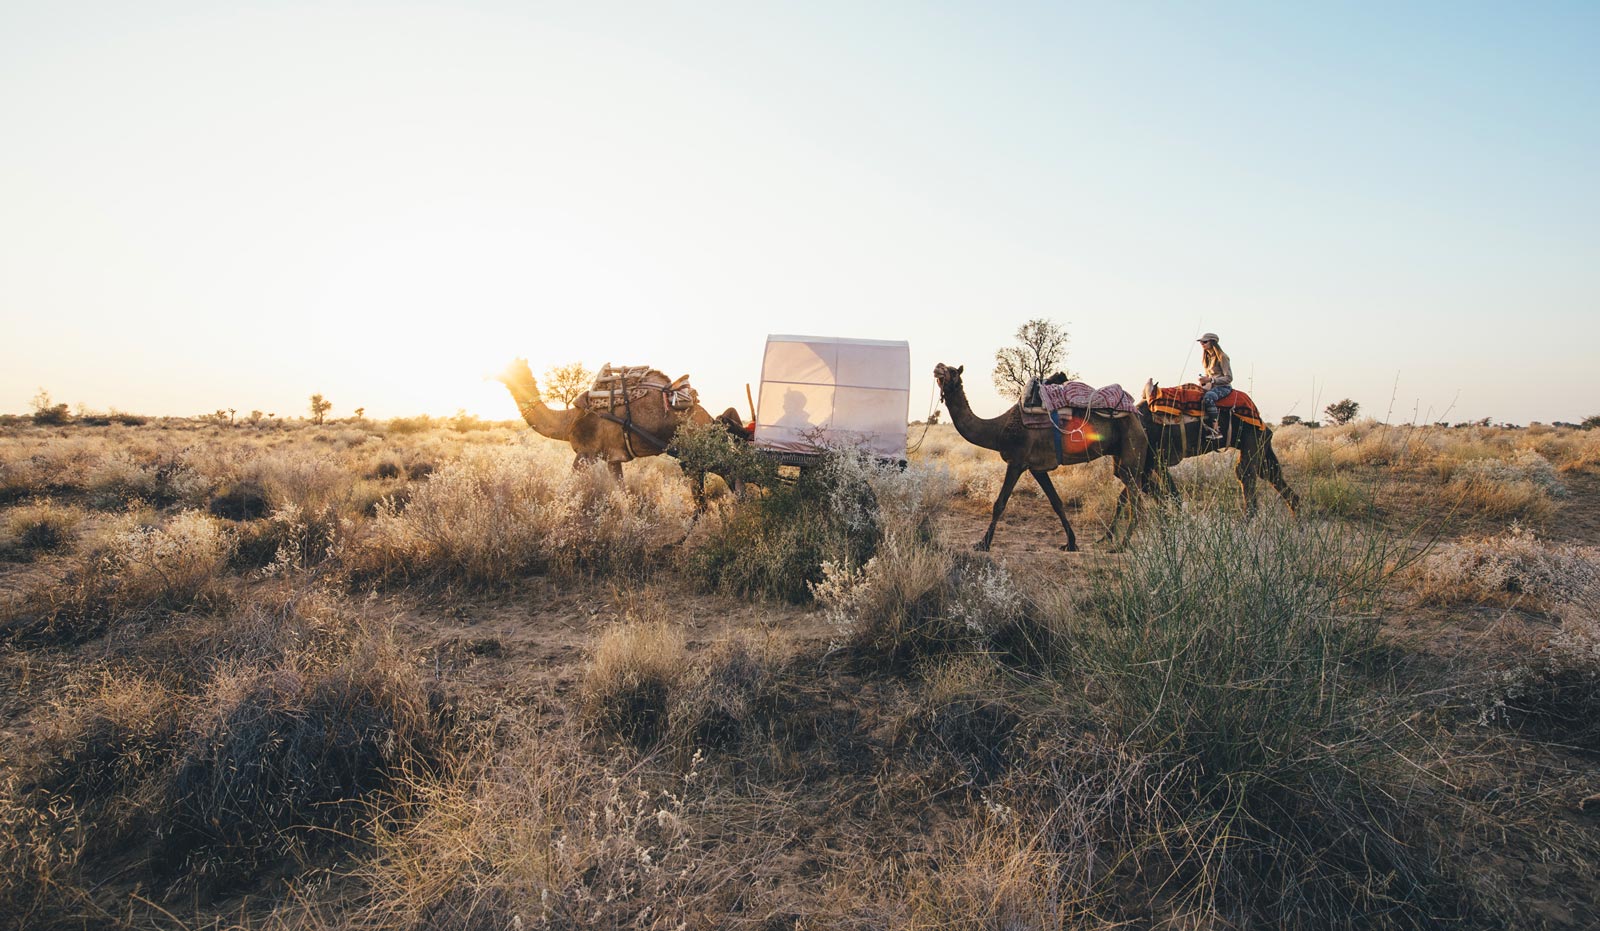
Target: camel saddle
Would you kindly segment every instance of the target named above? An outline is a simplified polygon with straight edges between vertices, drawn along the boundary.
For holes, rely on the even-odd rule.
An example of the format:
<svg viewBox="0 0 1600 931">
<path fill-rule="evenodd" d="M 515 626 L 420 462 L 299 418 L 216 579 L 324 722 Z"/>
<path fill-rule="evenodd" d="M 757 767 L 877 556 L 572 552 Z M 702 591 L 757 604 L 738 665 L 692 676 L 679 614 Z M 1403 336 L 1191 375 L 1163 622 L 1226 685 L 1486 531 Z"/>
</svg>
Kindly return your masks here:
<svg viewBox="0 0 1600 931">
<path fill-rule="evenodd" d="M 589 410 L 607 412 L 617 409 L 625 410 L 653 395 L 659 395 L 666 409 L 676 411 L 690 411 L 698 402 L 698 392 L 690 385 L 690 376 L 686 374 L 676 379 L 671 379 L 663 373 L 648 366 L 627 366 L 615 367 L 606 362 L 596 376 L 591 389 L 576 399 L 575 406 Z"/>
<path fill-rule="evenodd" d="M 1176 386 L 1157 388 L 1154 397 L 1149 400 L 1149 407 L 1157 422 L 1170 424 L 1187 422 L 1202 419 L 1204 415 L 1203 395 L 1206 389 L 1197 384 L 1190 383 Z M 1230 414 L 1242 422 L 1261 429 L 1264 424 L 1257 406 L 1247 394 L 1235 388 L 1226 396 L 1217 401 L 1219 411 L 1225 415 Z"/>
</svg>

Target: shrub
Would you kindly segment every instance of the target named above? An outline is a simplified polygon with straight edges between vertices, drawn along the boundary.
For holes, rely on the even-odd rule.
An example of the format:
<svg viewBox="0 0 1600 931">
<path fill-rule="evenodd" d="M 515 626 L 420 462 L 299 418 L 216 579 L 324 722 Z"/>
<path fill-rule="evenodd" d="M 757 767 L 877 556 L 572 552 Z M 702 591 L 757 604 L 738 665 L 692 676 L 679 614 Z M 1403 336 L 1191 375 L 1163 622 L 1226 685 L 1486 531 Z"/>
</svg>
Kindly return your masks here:
<svg viewBox="0 0 1600 931">
<path fill-rule="evenodd" d="M 1580 600 L 1600 592 L 1600 552 L 1596 548 L 1540 541 L 1535 533 L 1514 523 L 1508 532 L 1441 545 L 1428 554 L 1408 573 L 1413 586 L 1424 598 L 1441 603 L 1471 602 L 1498 596 L 1525 595 L 1553 602 Z"/>
<path fill-rule="evenodd" d="M 257 484 L 250 482 L 244 482 L 229 486 L 211 499 L 207 509 L 213 516 L 238 521 L 248 521 L 260 519 L 268 514 L 269 504 L 265 491 Z"/>
<path fill-rule="evenodd" d="M 803 470 L 792 485 L 778 483 L 712 516 L 706 534 L 692 550 L 692 565 L 701 579 L 711 586 L 743 594 L 757 594 L 801 604 L 811 598 L 813 587 L 824 580 L 824 563 L 832 564 L 839 573 L 863 565 L 888 535 L 912 545 L 931 536 L 936 517 L 956 487 L 955 479 L 943 468 L 919 466 L 902 470 L 878 464 L 859 450 L 833 450 L 822 456 L 819 466 Z"/>
<path fill-rule="evenodd" d="M 42 765 L 34 778 L 38 787 L 67 796 L 80 804 L 99 800 L 144 776 L 166 759 L 175 744 L 186 709 L 185 698 L 159 682 L 139 674 L 122 671 L 99 670 L 71 681 L 53 704 L 41 730 L 38 752 Z"/>
<path fill-rule="evenodd" d="M 1009 574 L 984 555 L 954 552 L 934 545 L 904 543 L 897 539 L 885 546 L 863 567 L 852 570 L 826 562 L 823 581 L 813 586 L 815 595 L 835 633 L 833 642 L 875 662 L 895 663 L 959 649 L 985 649 L 1008 644 L 1025 618 L 1025 603 Z"/>
<path fill-rule="evenodd" d="M 59 426 L 68 424 L 73 420 L 68 405 L 63 403 L 37 409 L 31 417 L 36 426 Z"/>
<path fill-rule="evenodd" d="M 1330 475 L 1319 475 L 1312 478 L 1306 490 L 1305 499 L 1316 510 L 1335 517 L 1352 517 L 1370 514 L 1373 508 L 1373 498 L 1370 489 L 1364 488 L 1344 475 L 1338 473 Z"/>
<path fill-rule="evenodd" d="M 1567 491 L 1554 466 L 1538 452 L 1526 449 L 1517 452 L 1510 458 L 1478 458 L 1465 461 L 1456 466 L 1450 477 L 1450 483 L 1457 485 L 1482 484 L 1527 483 L 1554 497 L 1566 497 Z"/>
<path fill-rule="evenodd" d="M 445 464 L 403 502 L 392 499 L 381 502 L 367 534 L 341 552 L 346 565 L 356 573 L 385 578 L 408 578 L 479 585 L 505 583 L 542 570 L 567 574 L 602 571 L 641 574 L 683 535 L 693 509 L 678 486 L 670 492 L 650 493 L 660 480 L 634 494 L 616 485 L 601 465 L 576 473 L 535 449 L 501 448 L 472 452 Z"/>
<path fill-rule="evenodd" d="M 988 655 L 960 656 L 934 666 L 925 677 L 918 717 L 942 750 L 952 756 L 978 784 L 985 783 L 1003 771 L 1008 760 L 1009 743 L 1020 727 L 1020 715 L 1013 707 L 998 666 Z"/>
<path fill-rule="evenodd" d="M 1479 724 L 1501 723 L 1539 738 L 1592 751 L 1600 751 L 1600 584 L 1590 584 L 1554 608 L 1562 625 L 1554 636 L 1533 632 L 1542 628 L 1528 626 L 1508 644 L 1508 662 L 1493 674 L 1480 701 Z"/>
<path fill-rule="evenodd" d="M 162 804 L 163 819 L 159 834 L 162 871 L 169 880 L 210 890 L 225 889 L 252 876 L 263 865 L 283 856 L 313 849 L 362 827 L 362 798 L 388 787 L 402 773 L 434 766 L 444 737 L 420 679 L 391 649 L 370 642 L 337 666 L 321 671 L 300 669 L 292 661 L 266 672 L 241 669 L 219 674 L 202 705 L 205 711 L 189 728 Z"/>
<path fill-rule="evenodd" d="M 414 417 L 389 419 L 385 425 L 385 432 L 391 434 L 413 434 L 425 432 L 433 428 L 433 420 L 427 415 L 421 415 Z"/>
<path fill-rule="evenodd" d="M 607 767 L 562 732 L 510 733 L 499 750 L 486 744 L 446 775 L 416 780 L 404 790 L 415 802 L 416 819 L 378 832 L 376 856 L 359 867 L 357 877 L 366 890 L 357 913 L 336 922 L 341 926 L 417 930 L 443 928 L 530 928 L 714 927 L 723 915 L 740 918 L 760 912 L 751 906 L 752 885 L 741 880 L 778 853 L 778 844 L 760 839 L 721 838 L 733 850 L 709 850 L 706 805 L 701 778 L 694 766 L 673 780 L 655 779 L 635 765 Z"/>
<path fill-rule="evenodd" d="M 674 435 L 672 454 L 686 474 L 710 473 L 720 476 L 731 488 L 740 482 L 770 487 L 777 482 L 777 466 L 773 460 L 760 454 L 751 443 L 736 439 L 720 421 L 713 421 L 703 425 L 686 424 Z"/>
</svg>

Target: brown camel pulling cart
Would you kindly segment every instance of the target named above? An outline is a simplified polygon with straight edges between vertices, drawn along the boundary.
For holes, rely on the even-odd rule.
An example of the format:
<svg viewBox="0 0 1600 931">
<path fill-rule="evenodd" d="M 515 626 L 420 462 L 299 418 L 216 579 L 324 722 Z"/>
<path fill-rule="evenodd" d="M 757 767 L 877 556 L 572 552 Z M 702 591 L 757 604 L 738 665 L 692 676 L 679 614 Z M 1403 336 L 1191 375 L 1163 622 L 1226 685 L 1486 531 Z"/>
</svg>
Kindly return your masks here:
<svg viewBox="0 0 1600 931">
<path fill-rule="evenodd" d="M 613 370 L 608 364 L 593 387 L 572 407 L 556 411 L 545 404 L 526 359 L 515 359 L 496 378 L 506 386 L 523 418 L 535 432 L 570 445 L 574 453 L 574 469 L 596 462 L 606 463 L 615 479 L 621 480 L 623 462 L 672 452 L 672 442 L 682 427 L 706 425 L 716 420 L 742 435 L 737 411 L 731 407 L 714 419 L 701 405 L 686 376 L 674 380 L 646 366 Z M 695 471 L 690 477 L 697 504 L 704 502 L 704 473 Z"/>
</svg>

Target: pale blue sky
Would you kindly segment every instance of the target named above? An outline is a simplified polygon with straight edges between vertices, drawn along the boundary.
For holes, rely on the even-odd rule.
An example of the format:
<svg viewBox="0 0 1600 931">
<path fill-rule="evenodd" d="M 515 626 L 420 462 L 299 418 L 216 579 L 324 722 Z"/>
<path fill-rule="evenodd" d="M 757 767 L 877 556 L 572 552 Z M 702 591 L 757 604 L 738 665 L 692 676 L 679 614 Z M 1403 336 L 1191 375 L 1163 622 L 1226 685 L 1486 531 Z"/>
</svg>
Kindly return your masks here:
<svg viewBox="0 0 1600 931">
<path fill-rule="evenodd" d="M 1192 378 L 1196 333 L 1215 329 L 1268 416 L 1307 415 L 1346 395 L 1393 419 L 1573 420 L 1600 410 L 1592 379 L 1600 328 L 1600 4 L 1300 4 L 566 3 L 11 3 L 0 6 L 0 411 L 22 411 L 39 385 L 67 403 L 185 415 L 224 406 L 299 414 L 312 390 L 376 416 L 469 409 L 494 417 L 515 416 L 503 391 L 480 376 L 517 354 L 539 371 L 565 361 L 640 363 L 694 375 L 708 407 L 742 404 L 768 332 L 910 340 L 913 417 L 927 412 L 933 363 L 965 364 L 980 413 L 1003 406 L 986 381 L 993 354 L 1022 320 L 1043 315 L 1070 325 L 1072 367 L 1093 383 Z"/>
</svg>

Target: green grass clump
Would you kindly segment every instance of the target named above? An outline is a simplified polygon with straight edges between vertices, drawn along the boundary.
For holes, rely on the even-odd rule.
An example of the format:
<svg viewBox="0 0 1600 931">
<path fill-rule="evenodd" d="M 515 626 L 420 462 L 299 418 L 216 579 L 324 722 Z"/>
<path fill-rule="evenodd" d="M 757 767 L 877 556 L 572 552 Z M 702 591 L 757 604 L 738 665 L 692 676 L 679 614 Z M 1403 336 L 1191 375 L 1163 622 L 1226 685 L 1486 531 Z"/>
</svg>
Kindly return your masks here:
<svg viewBox="0 0 1600 931">
<path fill-rule="evenodd" d="M 1104 623 L 1082 629 L 1076 670 L 1090 677 L 1110 729 L 1162 773 L 1137 785 L 1139 818 L 1130 822 L 1128 841 L 1144 868 L 1169 871 L 1168 890 L 1189 908 L 1244 926 L 1317 928 L 1426 927 L 1458 907 L 1454 891 L 1428 853 L 1422 830 L 1388 788 L 1393 752 L 1363 721 L 1365 694 L 1352 671 L 1373 646 L 1377 626 L 1369 608 L 1389 557 L 1388 546 L 1328 525 L 1266 520 L 1244 523 L 1203 510 L 1171 513 L 1154 521 L 1110 576 L 1099 609 Z"/>
</svg>

